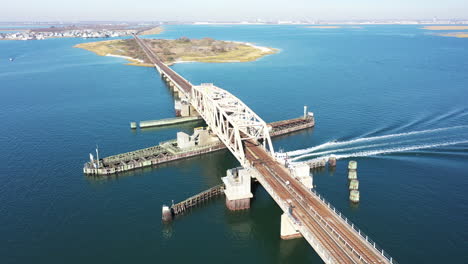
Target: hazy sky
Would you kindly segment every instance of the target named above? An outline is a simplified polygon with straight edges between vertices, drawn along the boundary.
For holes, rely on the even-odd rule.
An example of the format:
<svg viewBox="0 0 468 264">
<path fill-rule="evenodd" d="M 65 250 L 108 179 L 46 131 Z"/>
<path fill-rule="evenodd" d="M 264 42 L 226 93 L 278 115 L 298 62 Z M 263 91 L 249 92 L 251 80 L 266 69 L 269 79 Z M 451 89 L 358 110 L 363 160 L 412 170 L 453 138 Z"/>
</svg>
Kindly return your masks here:
<svg viewBox="0 0 468 264">
<path fill-rule="evenodd" d="M 316 19 L 327 20 L 342 19 L 346 20 L 355 19 L 387 19 L 395 18 L 400 19 L 443 18 L 468 19 L 468 0 L 313 0 L 169 0 L 165 1 L 157 0 L 22 0 L 1 0 L 0 9 L 0 21 L 20 21 L 25 20 L 34 21 L 39 20 L 43 21 L 58 20 L 68 21 L 81 20 L 232 20 L 243 20 L 259 18 L 273 20 L 280 20 Z"/>
</svg>

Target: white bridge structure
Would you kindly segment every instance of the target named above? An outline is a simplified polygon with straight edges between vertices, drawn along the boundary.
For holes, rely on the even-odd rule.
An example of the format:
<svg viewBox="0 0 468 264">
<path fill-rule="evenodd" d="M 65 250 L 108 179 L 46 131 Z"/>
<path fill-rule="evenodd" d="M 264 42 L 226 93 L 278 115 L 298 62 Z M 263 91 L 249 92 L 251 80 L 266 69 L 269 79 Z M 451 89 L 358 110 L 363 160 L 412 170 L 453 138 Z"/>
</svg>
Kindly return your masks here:
<svg viewBox="0 0 468 264">
<path fill-rule="evenodd" d="M 161 75 L 173 88 L 180 89 L 178 93 L 182 101 L 187 103 L 188 113 L 201 115 L 210 128 L 227 147 L 240 163 L 243 168 L 229 169 L 227 177 L 222 178 L 226 186 L 226 204 L 229 209 L 235 210 L 249 208 L 252 195 L 250 186 L 252 178 L 256 178 L 283 211 L 280 236 L 284 239 L 303 237 L 310 244 L 325 263 L 396 263 L 391 256 L 382 249 L 312 188 L 312 182 L 309 166 L 302 164 L 288 167 L 276 159 L 269 128 L 261 118 L 239 99 L 230 93 L 212 84 L 204 84 L 195 86 L 161 62 L 144 41 L 135 36 L 136 41 L 140 45 Z M 191 111 L 189 107 L 193 107 L 195 111 Z"/>
<path fill-rule="evenodd" d="M 199 86 L 192 86 L 192 91 L 191 104 L 204 120 L 211 129 L 227 147 L 243 166 L 248 166 L 244 148 L 244 141 L 248 140 L 252 140 L 257 143 L 263 143 L 264 148 L 267 149 L 270 155 L 274 156 L 274 151 L 269 131 L 271 130 L 261 118 L 239 99 L 230 93 L 210 83 L 206 83 Z"/>
</svg>

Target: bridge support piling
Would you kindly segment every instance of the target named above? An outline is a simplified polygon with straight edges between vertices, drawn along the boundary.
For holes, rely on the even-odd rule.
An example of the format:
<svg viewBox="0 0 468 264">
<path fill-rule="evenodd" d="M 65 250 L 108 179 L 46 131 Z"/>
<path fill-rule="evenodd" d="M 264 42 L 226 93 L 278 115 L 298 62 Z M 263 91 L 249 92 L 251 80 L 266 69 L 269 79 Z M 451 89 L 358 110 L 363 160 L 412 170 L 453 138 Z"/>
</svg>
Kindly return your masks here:
<svg viewBox="0 0 468 264">
<path fill-rule="evenodd" d="M 187 102 L 181 101 L 181 107 L 180 112 L 182 117 L 186 117 L 191 116 L 190 111 L 190 104 Z"/>
<path fill-rule="evenodd" d="M 190 103 L 189 105 L 189 116 L 200 116 L 200 115 L 196 110 Z"/>
<path fill-rule="evenodd" d="M 293 176 L 300 182 L 309 190 L 313 188 L 313 177 L 311 173 L 310 172 L 310 166 L 305 163 L 298 163 L 300 164 L 295 164 L 290 166 L 290 169 Z"/>
<path fill-rule="evenodd" d="M 250 208 L 250 199 L 254 196 L 251 192 L 251 176 L 248 170 L 241 167 L 234 168 L 227 171 L 226 176 L 222 178 L 224 184 L 225 184 L 226 206 L 232 211 L 248 209 Z"/>
<path fill-rule="evenodd" d="M 281 216 L 281 226 L 280 235 L 281 239 L 286 240 L 288 240 L 302 237 L 302 236 L 298 230 L 297 226 L 292 222 L 289 216 L 285 213 L 284 212 Z"/>
<path fill-rule="evenodd" d="M 174 105 L 175 113 L 176 117 L 180 117 L 182 116 L 181 113 L 181 109 L 182 105 L 180 100 L 176 99 L 174 101 Z"/>
</svg>

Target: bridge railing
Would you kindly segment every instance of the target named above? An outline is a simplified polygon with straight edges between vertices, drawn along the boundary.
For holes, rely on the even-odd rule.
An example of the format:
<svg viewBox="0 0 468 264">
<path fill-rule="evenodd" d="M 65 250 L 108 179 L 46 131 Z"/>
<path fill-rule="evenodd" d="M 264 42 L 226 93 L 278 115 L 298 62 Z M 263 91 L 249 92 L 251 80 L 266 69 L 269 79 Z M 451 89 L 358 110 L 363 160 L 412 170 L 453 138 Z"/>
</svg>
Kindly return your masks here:
<svg viewBox="0 0 468 264">
<path fill-rule="evenodd" d="M 363 240 L 364 240 L 368 243 L 385 258 L 391 263 L 399 264 L 388 254 L 388 253 L 384 251 L 382 247 L 381 247 L 362 231 L 351 221 L 345 216 L 321 195 L 314 189 L 310 191 L 325 204 L 330 209 L 337 215 L 347 224 L 359 234 Z"/>
<path fill-rule="evenodd" d="M 270 171 L 274 178 L 276 178 L 280 184 L 284 186 L 295 197 L 303 202 L 302 204 L 307 204 L 308 209 L 301 205 L 301 206 L 312 214 L 323 225 L 322 229 L 331 236 L 338 237 L 339 241 L 343 243 L 342 245 L 348 249 L 360 259 L 358 260 L 365 260 L 365 257 L 360 254 L 354 247 L 354 246 L 348 243 L 336 229 L 334 226 L 330 225 L 329 221 L 323 218 L 311 205 L 306 202 L 304 198 L 293 189 L 290 184 L 285 183 L 272 171 L 267 168 L 266 169 Z M 322 196 L 313 189 L 310 192 L 317 197 L 322 202 L 326 205 L 336 214 L 341 217 L 346 224 L 350 225 L 362 238 L 365 241 L 371 246 L 390 263 L 397 263 L 391 256 L 382 249 L 350 221 L 340 212 L 335 208 Z M 301 233 L 321 256 L 326 263 L 335 263 L 334 259 L 321 245 L 314 237 L 307 228 L 300 223 L 300 231 Z M 289 205 L 278 196 L 275 192 L 266 182 L 258 172 L 257 177 L 262 185 L 284 211 L 287 212 Z"/>
<path fill-rule="evenodd" d="M 313 213 L 313 216 L 321 222 L 325 226 L 321 226 L 323 231 L 327 233 L 331 237 L 338 237 L 340 242 L 343 242 L 343 245 L 359 258 L 360 260 L 364 260 L 364 257 L 351 245 L 344 239 L 336 229 L 332 226 L 310 205 L 308 205 L 308 208 L 303 207 L 309 213 Z M 329 254 L 314 237 L 308 229 L 304 226 L 300 224 L 300 231 L 303 236 L 310 242 L 319 255 L 324 256 L 323 260 L 327 263 L 337 263 L 337 261 L 333 258 Z M 275 173 L 267 168 L 278 181 L 282 185 L 289 190 L 290 193 L 300 200 L 306 204 L 306 202 L 303 197 L 296 192 L 289 184 L 285 184 Z M 285 202 L 280 199 L 278 200 L 275 198 L 276 194 L 272 189 L 270 193 L 269 189 L 265 188 L 272 196 L 277 202 L 280 207 L 286 212 L 289 205 Z M 345 251 L 344 252 L 351 258 Z M 323 252 L 323 255 L 319 254 Z"/>
<path fill-rule="evenodd" d="M 336 231 L 336 229 L 332 226 L 310 205 L 308 205 L 308 210 L 312 213 L 313 213 L 314 217 L 320 221 L 326 227 L 322 227 L 325 232 L 331 236 L 336 236 L 340 239 L 338 240 L 343 243 L 343 245 L 359 258 L 360 260 L 364 260 L 364 258 L 359 252 L 342 237 L 340 233 Z M 289 185 L 287 185 L 287 187 L 291 193 L 295 195 L 296 197 L 304 202 L 306 202 L 303 197 L 296 193 L 294 189 Z M 352 257 L 348 255 L 350 258 Z"/>
<path fill-rule="evenodd" d="M 300 223 L 299 224 L 300 231 L 304 238 L 312 245 L 314 249 L 321 257 L 325 263 L 336 263 L 335 259 L 330 254 L 322 245 L 320 241 L 318 241 L 312 233 Z M 284 212 L 288 212 L 289 204 L 280 197 L 277 194 L 273 189 L 258 171 L 249 167 L 251 173 L 255 175 L 255 176 L 259 181 L 265 189 L 276 202 Z"/>
</svg>

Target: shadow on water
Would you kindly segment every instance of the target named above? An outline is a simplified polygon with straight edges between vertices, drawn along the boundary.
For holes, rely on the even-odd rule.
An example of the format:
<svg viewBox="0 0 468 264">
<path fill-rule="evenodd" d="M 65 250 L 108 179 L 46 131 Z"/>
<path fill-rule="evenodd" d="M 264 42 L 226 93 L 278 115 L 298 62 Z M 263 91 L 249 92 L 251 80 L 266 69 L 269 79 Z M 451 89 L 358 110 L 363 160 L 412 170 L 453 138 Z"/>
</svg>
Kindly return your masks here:
<svg viewBox="0 0 468 264">
<path fill-rule="evenodd" d="M 358 211 L 359 213 L 359 203 L 354 203 L 350 201 L 349 203 L 349 207 L 351 210 L 352 211 L 357 213 Z"/>
<path fill-rule="evenodd" d="M 326 167 L 317 167 L 315 168 L 311 168 L 311 172 L 314 173 L 322 173 L 326 171 Z"/>
<path fill-rule="evenodd" d="M 172 238 L 174 231 L 174 226 L 172 221 L 165 221 L 167 222 L 163 222 L 161 232 L 162 232 L 162 236 L 164 239 L 168 239 Z"/>
</svg>

